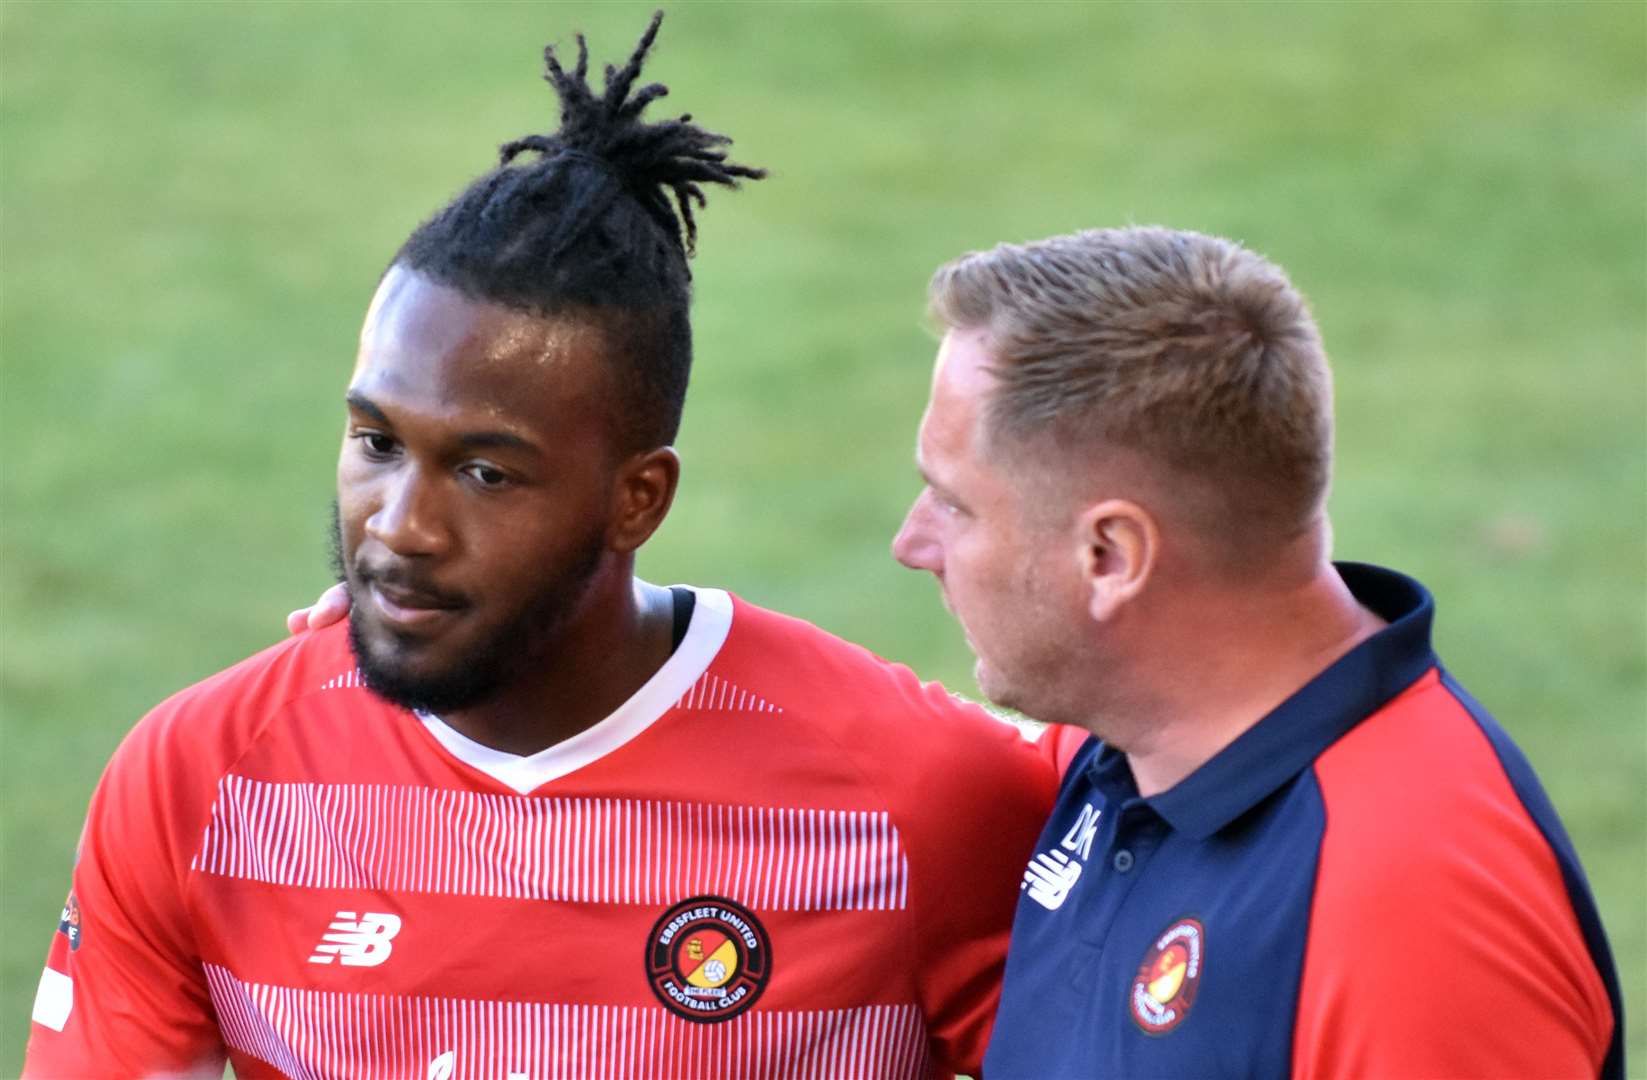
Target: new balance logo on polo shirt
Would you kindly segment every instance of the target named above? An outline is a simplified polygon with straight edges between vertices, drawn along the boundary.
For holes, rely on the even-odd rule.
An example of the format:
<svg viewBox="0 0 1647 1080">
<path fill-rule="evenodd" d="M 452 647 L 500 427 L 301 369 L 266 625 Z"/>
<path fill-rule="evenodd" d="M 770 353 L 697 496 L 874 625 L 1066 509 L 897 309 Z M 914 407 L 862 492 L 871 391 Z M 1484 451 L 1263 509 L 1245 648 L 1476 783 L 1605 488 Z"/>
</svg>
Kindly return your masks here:
<svg viewBox="0 0 1647 1080">
<path fill-rule="evenodd" d="M 1060 842 L 1059 847 L 1036 853 L 1028 864 L 1020 888 L 1028 891 L 1029 897 L 1048 910 L 1055 910 L 1061 906 L 1078 880 L 1090 854 L 1101 812 L 1088 803 Z"/>
<path fill-rule="evenodd" d="M 392 950 L 391 941 L 401 930 L 402 920 L 397 914 L 366 912 L 357 919 L 355 911 L 338 911 L 309 960 L 310 964 L 330 964 L 336 959 L 349 966 L 378 966 L 387 960 Z"/>
</svg>

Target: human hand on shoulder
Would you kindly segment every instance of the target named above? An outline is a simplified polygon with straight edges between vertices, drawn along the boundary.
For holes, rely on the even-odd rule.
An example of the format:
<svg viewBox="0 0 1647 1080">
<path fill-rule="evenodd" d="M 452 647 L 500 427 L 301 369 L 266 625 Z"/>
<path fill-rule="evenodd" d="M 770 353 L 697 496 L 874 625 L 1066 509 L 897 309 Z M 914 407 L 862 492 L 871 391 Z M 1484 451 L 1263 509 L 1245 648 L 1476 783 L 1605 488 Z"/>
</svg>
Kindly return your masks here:
<svg viewBox="0 0 1647 1080">
<path fill-rule="evenodd" d="M 317 630 L 333 624 L 347 616 L 351 606 L 350 596 L 344 583 L 337 583 L 325 590 L 312 605 L 295 610 L 288 615 L 286 621 L 289 634 L 294 634 L 307 630 Z"/>
</svg>

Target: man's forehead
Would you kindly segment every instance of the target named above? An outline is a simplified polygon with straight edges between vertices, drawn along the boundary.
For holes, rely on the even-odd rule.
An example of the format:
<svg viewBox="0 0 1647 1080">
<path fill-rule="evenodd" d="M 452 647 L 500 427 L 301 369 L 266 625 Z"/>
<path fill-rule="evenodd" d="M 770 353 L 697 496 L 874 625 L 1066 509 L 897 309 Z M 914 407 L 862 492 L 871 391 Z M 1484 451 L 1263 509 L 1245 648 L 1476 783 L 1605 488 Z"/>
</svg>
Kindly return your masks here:
<svg viewBox="0 0 1647 1080">
<path fill-rule="evenodd" d="M 439 284 L 421 274 L 396 263 L 384 276 L 374 294 L 362 325 L 361 350 L 396 348 L 405 338 L 415 337 L 423 342 L 453 347 L 467 334 L 476 313 L 474 304 L 456 290 Z"/>
<path fill-rule="evenodd" d="M 986 394 L 995 378 L 984 369 L 988 361 L 983 332 L 950 330 L 941 342 L 935 364 L 930 397 L 918 431 L 915 457 L 916 467 L 929 484 L 948 485 L 956 470 L 964 468 L 979 449 L 979 425 Z"/>
<path fill-rule="evenodd" d="M 940 391 L 967 399 L 984 400 L 995 387 L 997 380 L 991 369 L 994 362 L 988 329 L 983 328 L 951 328 L 945 334 L 940 344 L 934 372 L 933 391 L 935 401 Z"/>
<path fill-rule="evenodd" d="M 512 431 L 541 445 L 576 428 L 586 439 L 601 440 L 610 416 L 611 378 L 603 333 L 593 321 L 573 315 L 548 318 L 473 299 L 426 276 L 396 266 L 384 277 L 367 318 L 350 386 L 352 398 L 371 401 L 402 423 L 414 416 L 489 431 Z"/>
<path fill-rule="evenodd" d="M 372 301 L 362 328 L 357 378 L 369 367 L 456 359 L 471 367 L 526 364 L 545 375 L 549 366 L 570 361 L 574 354 L 598 355 L 605 345 L 602 333 L 590 320 L 570 316 L 550 318 L 471 298 L 456 289 L 398 265 L 387 272 Z"/>
<path fill-rule="evenodd" d="M 995 377 L 988 369 L 990 359 L 985 331 L 950 330 L 943 339 L 936 359 L 929 403 L 922 422 L 920 444 L 931 445 L 932 450 L 960 451 L 972 442 L 989 395 L 995 388 Z"/>
</svg>

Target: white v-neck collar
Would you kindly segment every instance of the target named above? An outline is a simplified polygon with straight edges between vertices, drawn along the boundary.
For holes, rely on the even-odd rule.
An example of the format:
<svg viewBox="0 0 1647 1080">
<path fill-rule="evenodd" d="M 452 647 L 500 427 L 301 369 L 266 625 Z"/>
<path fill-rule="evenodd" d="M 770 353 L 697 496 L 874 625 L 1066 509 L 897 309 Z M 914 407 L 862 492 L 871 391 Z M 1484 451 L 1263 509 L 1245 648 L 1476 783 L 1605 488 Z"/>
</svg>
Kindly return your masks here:
<svg viewBox="0 0 1647 1080">
<path fill-rule="evenodd" d="M 683 696 L 702 675 L 718 653 L 728 635 L 732 619 L 732 601 L 723 590 L 694 588 L 696 601 L 689 626 L 679 647 L 640 689 L 610 715 L 576 735 L 527 757 L 489 748 L 462 734 L 431 713 L 416 714 L 430 734 L 453 756 L 523 795 L 610 754 L 646 730 Z"/>
</svg>

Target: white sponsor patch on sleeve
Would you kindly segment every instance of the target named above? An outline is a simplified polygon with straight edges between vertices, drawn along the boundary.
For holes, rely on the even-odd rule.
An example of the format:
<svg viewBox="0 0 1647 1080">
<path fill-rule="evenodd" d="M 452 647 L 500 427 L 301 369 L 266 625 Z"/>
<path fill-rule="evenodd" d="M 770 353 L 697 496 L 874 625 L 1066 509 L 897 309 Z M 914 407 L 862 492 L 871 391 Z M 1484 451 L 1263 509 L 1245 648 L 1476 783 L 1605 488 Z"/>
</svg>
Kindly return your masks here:
<svg viewBox="0 0 1647 1080">
<path fill-rule="evenodd" d="M 73 979 L 49 967 L 42 972 L 31 1016 L 34 1021 L 59 1032 L 63 1030 L 73 1008 Z"/>
</svg>

